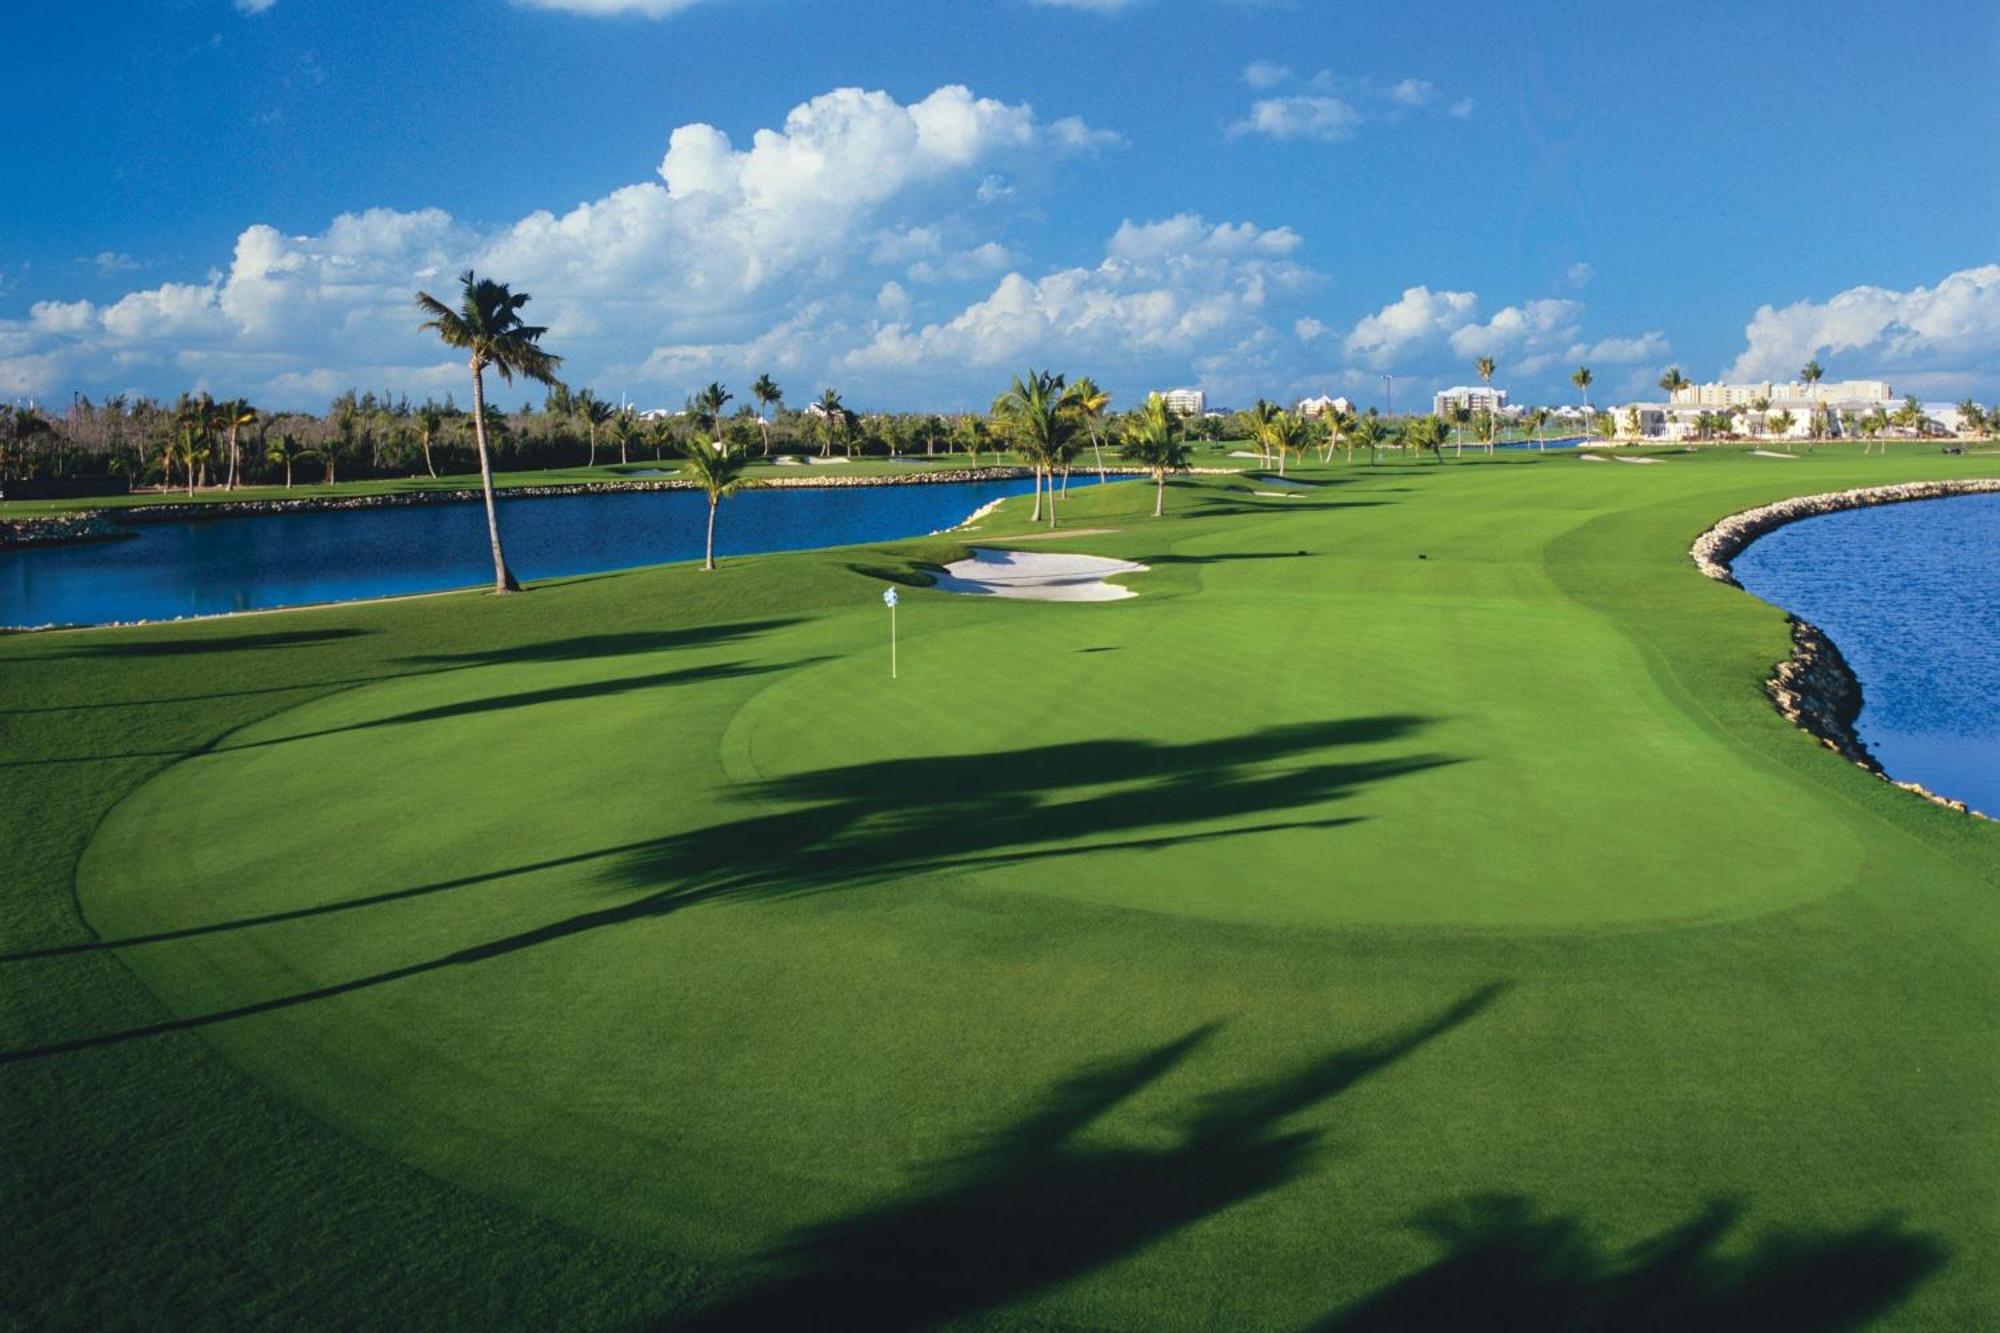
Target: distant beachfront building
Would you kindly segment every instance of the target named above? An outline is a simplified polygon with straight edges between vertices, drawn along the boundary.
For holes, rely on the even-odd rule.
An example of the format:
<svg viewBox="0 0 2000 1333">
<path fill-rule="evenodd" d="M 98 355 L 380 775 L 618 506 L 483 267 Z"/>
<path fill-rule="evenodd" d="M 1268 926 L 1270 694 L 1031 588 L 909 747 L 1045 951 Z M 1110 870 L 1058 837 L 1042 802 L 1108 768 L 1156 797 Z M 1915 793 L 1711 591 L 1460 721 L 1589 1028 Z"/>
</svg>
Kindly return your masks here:
<svg viewBox="0 0 2000 1333">
<path fill-rule="evenodd" d="M 1712 409 L 1746 407 L 1760 399 L 1769 399 L 1775 409 L 1801 404 L 1837 404 L 1847 408 L 1861 403 L 1871 408 L 1894 402 L 1891 386 L 1887 382 L 1872 380 L 1852 380 L 1808 385 L 1802 382 L 1779 384 L 1771 382 L 1691 384 L 1672 392 L 1671 403 Z"/>
<path fill-rule="evenodd" d="M 1610 409 L 1617 438 L 1693 439 L 1701 433 L 1703 417 L 1721 416 L 1732 435 L 1787 439 L 1845 436 L 1847 421 L 1875 411 L 1891 409 L 1896 401 L 1889 383 L 1875 380 L 1853 380 L 1818 384 L 1758 382 L 1694 384 L 1673 392 L 1669 402 L 1629 403 Z M 1788 422 L 1784 430 L 1773 429 L 1773 421 Z M 1755 405 L 1761 402 L 1768 405 L 1760 412 Z"/>
<path fill-rule="evenodd" d="M 1321 396 L 1303 399 L 1298 402 L 1295 409 L 1298 415 L 1309 418 L 1318 418 L 1331 411 L 1345 415 L 1353 412 L 1354 404 L 1344 396 Z"/>
<path fill-rule="evenodd" d="M 1507 413 L 1508 390 L 1483 386 L 1457 386 L 1435 393 L 1433 401 L 1433 412 L 1440 416 L 1447 416 L 1461 408 L 1472 413 L 1487 411 L 1500 415 Z"/>
<path fill-rule="evenodd" d="M 1164 391 L 1160 395 L 1167 410 L 1185 417 L 1203 416 L 1206 411 L 1206 396 L 1203 390 L 1195 388 L 1176 388 Z"/>
</svg>

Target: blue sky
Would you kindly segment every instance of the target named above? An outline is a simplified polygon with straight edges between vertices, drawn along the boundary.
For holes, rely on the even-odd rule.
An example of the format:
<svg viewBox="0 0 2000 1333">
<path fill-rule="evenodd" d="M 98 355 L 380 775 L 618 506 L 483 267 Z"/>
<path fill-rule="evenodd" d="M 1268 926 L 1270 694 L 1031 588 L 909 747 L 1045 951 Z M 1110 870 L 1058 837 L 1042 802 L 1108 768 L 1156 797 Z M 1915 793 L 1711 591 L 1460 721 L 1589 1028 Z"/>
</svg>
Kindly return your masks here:
<svg viewBox="0 0 2000 1333">
<path fill-rule="evenodd" d="M 1600 401 L 1631 396 L 1673 363 L 1695 376 L 1786 377 L 1814 354 L 1838 377 L 1884 377 L 1927 398 L 2000 397 L 2000 7 L 1987 2 L 1728 4 L 1295 4 L 1188 0 L 879 0 L 532 0 L 170 0 L 25 6 L 10 18 L 8 207 L 0 217 L 0 397 L 210 390 L 277 406 L 315 407 L 349 384 L 422 394 L 458 389 L 463 368 L 415 333 L 409 295 L 443 288 L 468 263 L 529 291 L 573 382 L 646 403 L 678 403 L 693 384 L 772 371 L 796 401 L 832 384 L 861 407 L 980 405 L 1026 363 L 1094 374 L 1125 403 L 1155 387 L 1198 382 L 1227 403 L 1325 390 L 1379 402 L 1381 373 L 1396 374 L 1398 403 L 1469 377 L 1472 356 L 1494 354 L 1517 399 L 1568 400 L 1568 370 L 1591 363 Z"/>
</svg>

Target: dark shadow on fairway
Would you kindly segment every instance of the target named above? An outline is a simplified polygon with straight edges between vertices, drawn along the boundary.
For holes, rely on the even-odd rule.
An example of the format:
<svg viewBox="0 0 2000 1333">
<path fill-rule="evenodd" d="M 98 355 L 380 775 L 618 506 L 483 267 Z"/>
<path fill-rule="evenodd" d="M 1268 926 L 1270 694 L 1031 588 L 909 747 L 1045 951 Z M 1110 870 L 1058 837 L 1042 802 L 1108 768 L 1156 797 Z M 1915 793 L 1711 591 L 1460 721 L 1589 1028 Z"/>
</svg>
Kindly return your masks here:
<svg viewBox="0 0 2000 1333">
<path fill-rule="evenodd" d="M 26 655 L 13 660 L 24 662 L 59 660 L 168 657 L 315 646 L 370 634 L 376 631 L 355 628 L 335 628 L 321 630 L 239 634 L 222 636 L 165 640 L 130 640 L 119 638 L 107 642 L 80 646 L 57 652 Z"/>
<path fill-rule="evenodd" d="M 765 1283 L 703 1311 L 664 1317 L 657 1326 L 709 1329 L 838 1328 L 921 1329 L 994 1308 L 1117 1261 L 1201 1219 L 1281 1187 L 1305 1170 L 1320 1149 L 1321 1130 L 1285 1127 L 1286 1120 L 1328 1101 L 1480 1014 L 1505 988 L 1485 987 L 1406 1029 L 1372 1042 L 1330 1052 L 1267 1080 L 1240 1084 L 1181 1109 L 1167 1146 L 1098 1145 L 1084 1141 L 1095 1122 L 1168 1075 L 1217 1030 L 1206 1026 L 1161 1046 L 1085 1069 L 1051 1088 L 1035 1109 L 970 1152 L 940 1165 L 918 1190 L 853 1215 L 801 1231 L 767 1258 L 780 1271 Z"/>
<path fill-rule="evenodd" d="M 1800 1333 L 1860 1328 L 1892 1309 L 1942 1266 L 1949 1251 L 1940 1241 L 1887 1217 L 1851 1231 L 1783 1231 L 1767 1233 L 1748 1248 L 1723 1246 L 1741 1211 L 1730 1201 L 1715 1201 L 1694 1217 L 1621 1253 L 1612 1253 L 1575 1217 L 1541 1213 L 1532 1201 L 1516 1196 L 1480 1196 L 1427 1211 L 1414 1224 L 1444 1248 L 1442 1258 L 1319 1324 L 1324 1333 L 1402 1333 L 1407 1330 L 1486 1328 L 1553 1330 L 1701 1330 L 1705 1333 Z"/>
<path fill-rule="evenodd" d="M 787 663 L 753 664 L 738 662 L 707 665 L 631 677 L 584 681 L 569 685 L 461 701 L 341 726 L 252 741 L 179 750 L 126 752 L 100 755 L 67 756 L 0 762 L 0 769 L 120 760 L 147 757 L 192 757 L 258 749 L 351 732 L 445 720 L 548 703 L 573 702 L 608 697 L 643 690 L 668 688 L 809 666 L 826 659 L 815 657 Z"/>
<path fill-rule="evenodd" d="M 734 642 L 801 623 L 803 618 L 792 617 L 715 624 L 674 629 L 575 636 L 571 638 L 460 653 L 417 655 L 400 660 L 423 665 L 490 665 L 510 663 L 563 661 L 654 652 Z"/>
<path fill-rule="evenodd" d="M 512 878 L 529 870 L 600 861 L 606 881 L 634 897 L 406 966 L 218 1012 L 0 1054 L 2 1064 L 191 1029 L 300 1005 L 435 971 L 485 961 L 596 930 L 658 917 L 710 900 L 766 900 L 860 888 L 899 878 L 988 865 L 1078 857 L 1097 850 L 1150 850 L 1286 830 L 1332 831 L 1354 820 L 1327 816 L 1245 824 L 1256 817 L 1326 806 L 1379 782 L 1458 762 L 1435 754 L 1340 762 L 1312 757 L 1331 748 L 1404 739 L 1426 722 L 1413 716 L 1382 716 L 1269 728 L 1219 740 L 1174 745 L 1138 740 L 1085 741 L 997 753 L 912 758 L 818 770 L 743 787 L 738 798 L 756 804 L 787 802 L 790 808 L 720 821 L 710 826 L 543 862 L 231 922 L 183 928 L 121 943 L 155 943 L 360 908 Z"/>
</svg>

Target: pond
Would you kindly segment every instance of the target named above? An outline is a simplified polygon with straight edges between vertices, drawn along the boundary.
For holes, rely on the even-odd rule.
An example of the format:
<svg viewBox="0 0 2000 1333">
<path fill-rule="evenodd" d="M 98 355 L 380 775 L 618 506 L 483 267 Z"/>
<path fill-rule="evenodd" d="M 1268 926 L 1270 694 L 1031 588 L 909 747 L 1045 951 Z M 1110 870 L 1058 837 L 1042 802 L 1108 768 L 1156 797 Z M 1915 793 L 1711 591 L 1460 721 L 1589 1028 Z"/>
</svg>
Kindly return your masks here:
<svg viewBox="0 0 2000 1333">
<path fill-rule="evenodd" d="M 357 509 L 133 525 L 137 536 L 120 541 L 0 552 L 0 626 L 11 628 L 155 620 L 436 591 L 481 584 L 492 578 L 482 505 L 475 502 Z M 1027 478 L 987 482 L 751 490 L 724 502 L 717 525 L 717 558 L 898 539 L 952 527 L 989 501 L 1030 492 L 1033 483 Z M 673 490 L 508 500 L 499 505 L 501 531 L 511 567 L 523 580 L 544 579 L 701 557 L 706 501 L 697 491 Z M 1076 475 L 1072 487 L 1095 484 L 1095 478 Z"/>
<path fill-rule="evenodd" d="M 2000 558 L 2000 495 L 1971 495 L 1844 511 L 1795 522 L 1755 540 L 1734 562 L 1734 575 L 1752 593 L 1817 626 L 1831 637 L 1861 682 L 1864 704 L 1856 729 L 1884 768 L 1894 776 L 2000 816 Z"/>
</svg>

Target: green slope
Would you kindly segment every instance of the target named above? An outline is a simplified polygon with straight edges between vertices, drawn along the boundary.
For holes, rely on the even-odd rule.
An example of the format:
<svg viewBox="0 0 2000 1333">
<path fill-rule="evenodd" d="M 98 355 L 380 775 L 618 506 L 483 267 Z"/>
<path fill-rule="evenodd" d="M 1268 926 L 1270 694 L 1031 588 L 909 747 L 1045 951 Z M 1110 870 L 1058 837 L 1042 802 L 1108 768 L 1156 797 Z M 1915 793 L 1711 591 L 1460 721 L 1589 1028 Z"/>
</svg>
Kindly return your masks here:
<svg viewBox="0 0 2000 1333">
<path fill-rule="evenodd" d="M 1973 470 L 1979 463 L 1830 454 L 1794 465 L 1724 455 L 1638 469 L 1546 460 L 1314 469 L 1300 499 L 1258 499 L 1244 481 L 1186 483 L 1159 524 L 1140 486 L 1073 496 L 1065 521 L 1104 532 L 1056 544 L 1148 562 L 1126 603 L 1053 606 L 905 593 L 901 680 L 888 680 L 878 575 L 948 553 L 939 542 L 580 579 L 506 601 L 474 596 L 2 643 L 22 880 L 0 965 L 20 1188 L 51 1229 L 6 1286 L 51 1323 L 156 1306 L 221 1322 L 236 1308 L 301 1322 L 422 1310 L 426 1322 L 493 1322 L 496 1291 L 534 1284 L 548 1324 L 705 1316 L 759 1326 L 839 1307 L 885 1322 L 1397 1327 L 1515 1311 L 1531 1323 L 1666 1310 L 1684 1324 L 1972 1326 L 2000 1312 L 1994 1267 L 2000 844 L 1993 832 L 1886 788 L 1786 728 L 1758 687 L 1787 642 L 1781 614 L 1693 573 L 1685 546 L 1715 516 L 1788 493 Z M 208 1266 L 193 1288 L 156 1276 L 189 1261 Z"/>
</svg>

